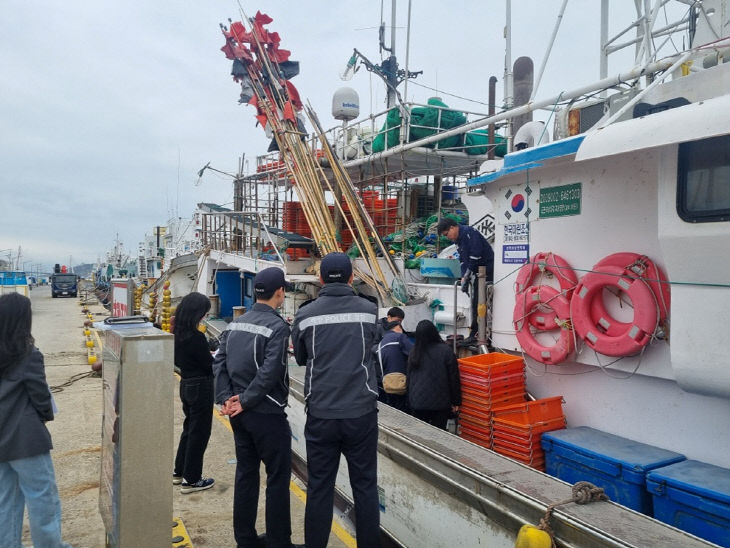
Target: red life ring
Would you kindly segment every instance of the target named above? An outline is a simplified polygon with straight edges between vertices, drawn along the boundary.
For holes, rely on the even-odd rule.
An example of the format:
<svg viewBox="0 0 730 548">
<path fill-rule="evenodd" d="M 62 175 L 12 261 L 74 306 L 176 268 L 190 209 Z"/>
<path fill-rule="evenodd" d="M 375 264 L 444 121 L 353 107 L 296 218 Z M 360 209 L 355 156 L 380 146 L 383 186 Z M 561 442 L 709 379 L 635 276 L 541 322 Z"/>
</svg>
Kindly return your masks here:
<svg viewBox="0 0 730 548">
<path fill-rule="evenodd" d="M 563 258 L 551 252 L 540 252 L 532 257 L 519 271 L 516 282 L 516 293 L 520 294 L 533 284 L 538 274 L 547 271 L 558 281 L 563 294 L 569 301 L 573 290 L 578 282 L 575 272 Z M 531 325 L 539 330 L 546 330 L 557 329 L 556 316 L 554 311 L 530 314 L 528 321 Z"/>
<path fill-rule="evenodd" d="M 571 299 L 571 318 L 575 331 L 591 348 L 604 355 L 618 357 L 634 355 L 648 344 L 658 325 L 659 316 L 654 294 L 649 285 L 642 280 L 628 274 L 622 266 L 603 265 L 596 267 L 582 278 Z M 632 322 L 621 327 L 604 324 L 605 316 L 595 321 L 595 312 L 601 305 L 593 304 L 598 300 L 603 301 L 603 288 L 613 287 L 626 293 L 630 298 L 634 308 L 634 317 Z"/>
<path fill-rule="evenodd" d="M 566 298 L 570 301 L 572 291 L 578 283 L 577 277 L 574 271 L 567 262 L 561 257 L 551 252 L 540 252 L 532 257 L 528 263 L 524 264 L 518 273 L 516 284 L 516 293 L 521 293 L 531 286 L 538 273 L 546 271 L 553 275 L 560 285 L 562 291 Z"/>
<path fill-rule="evenodd" d="M 550 286 L 540 285 L 531 286 L 525 291 L 518 294 L 513 314 L 513 323 L 518 341 L 526 354 L 536 360 L 546 364 L 558 364 L 565 361 L 574 348 L 574 342 L 572 330 L 568 326 L 570 315 L 570 302 L 563 293 Z M 555 323 L 555 327 L 560 329 L 560 334 L 556 343 L 552 346 L 546 346 L 539 343 L 532 332 L 530 318 L 538 306 L 548 307 L 552 309 L 562 326 Z M 541 331 L 554 330 L 537 328 Z"/>
<path fill-rule="evenodd" d="M 671 296 L 670 285 L 664 272 L 652 261 L 646 256 L 630 252 L 620 252 L 608 256 L 602 259 L 594 266 L 594 270 L 607 265 L 622 267 L 627 275 L 639 278 L 648 285 L 655 297 L 655 305 L 658 309 L 660 322 L 664 322 L 669 315 Z M 591 307 L 591 317 L 595 324 L 601 326 L 609 336 L 617 336 L 631 328 L 632 324 L 619 321 L 612 317 L 605 308 L 604 298 L 595 298 Z"/>
</svg>

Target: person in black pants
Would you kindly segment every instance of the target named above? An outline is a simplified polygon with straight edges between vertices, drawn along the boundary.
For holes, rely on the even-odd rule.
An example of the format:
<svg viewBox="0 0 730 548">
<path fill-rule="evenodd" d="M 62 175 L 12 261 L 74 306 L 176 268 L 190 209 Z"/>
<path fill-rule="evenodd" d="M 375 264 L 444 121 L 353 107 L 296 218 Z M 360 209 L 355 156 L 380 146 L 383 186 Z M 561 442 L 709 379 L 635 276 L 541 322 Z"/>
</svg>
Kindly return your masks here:
<svg viewBox="0 0 730 548">
<path fill-rule="evenodd" d="M 291 476 L 291 432 L 285 411 L 288 404 L 289 380 L 287 366 L 287 353 L 290 331 L 289 324 L 275 311 L 284 301 L 287 285 L 282 269 L 271 267 L 258 272 L 253 280 L 256 301 L 251 310 L 228 325 L 221 338 L 221 343 L 214 362 L 216 402 L 223 404 L 222 413 L 229 415 L 234 436 L 237 462 L 235 481 L 233 515 L 234 538 L 240 548 L 291 548 L 291 528 L 289 487 Z M 259 475 L 261 461 L 265 465 L 267 477 L 266 492 L 266 535 L 257 537 L 256 524 L 260 480 Z"/>
<path fill-rule="evenodd" d="M 308 478 L 305 518 L 305 543 L 308 548 L 325 548 L 330 534 L 333 516 L 334 487 L 341 454 L 346 458 L 354 501 L 357 544 L 359 548 L 380 547 L 379 506 L 377 486 L 377 449 L 378 435 L 377 412 L 378 386 L 372 351 L 376 331 L 377 305 L 355 294 L 352 286 L 352 267 L 349 257 L 342 253 L 330 253 L 323 258 L 320 268 L 320 278 L 323 284 L 318 298 L 298 310 L 292 330 L 292 338 L 297 364 L 306 366 L 304 390 L 307 415 L 305 430 Z"/>
<path fill-rule="evenodd" d="M 213 374 L 211 365 L 213 361 L 205 335 L 197 329 L 199 323 L 211 307 L 209 299 L 201 293 L 193 292 L 184 297 L 176 310 L 174 326 L 174 361 L 180 372 L 180 397 L 185 418 L 176 456 L 173 475 L 173 484 L 181 484 L 180 492 L 185 494 L 208 489 L 214 485 L 214 479 L 202 477 L 203 459 L 210 438 L 213 414 Z"/>
<path fill-rule="evenodd" d="M 443 342 L 435 325 L 428 320 L 423 320 L 418 323 L 415 333 L 415 344 L 408 358 L 407 389 L 409 403 L 413 416 L 441 429 L 445 429 L 449 416 L 458 411 L 461 404 L 461 392 L 460 377 L 456 357 L 450 347 Z"/>
</svg>

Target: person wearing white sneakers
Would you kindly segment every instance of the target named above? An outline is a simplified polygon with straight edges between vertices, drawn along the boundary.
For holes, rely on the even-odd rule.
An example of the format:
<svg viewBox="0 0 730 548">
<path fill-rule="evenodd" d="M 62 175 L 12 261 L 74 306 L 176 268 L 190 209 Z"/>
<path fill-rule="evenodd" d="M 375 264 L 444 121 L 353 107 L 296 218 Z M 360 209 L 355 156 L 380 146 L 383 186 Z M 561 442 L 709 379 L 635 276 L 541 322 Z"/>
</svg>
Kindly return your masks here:
<svg viewBox="0 0 730 548">
<path fill-rule="evenodd" d="M 202 477 L 203 459 L 211 433 L 213 401 L 214 397 L 213 382 L 212 358 L 205 335 L 198 330 L 198 325 L 211 307 L 208 297 L 198 292 L 192 292 L 184 297 L 176 310 L 173 332 L 175 336 L 174 347 L 174 361 L 180 372 L 180 397 L 185 418 L 176 456 L 173 474 L 173 484 L 180 485 L 180 493 L 186 494 L 209 489 L 215 484 L 214 478 Z"/>
</svg>

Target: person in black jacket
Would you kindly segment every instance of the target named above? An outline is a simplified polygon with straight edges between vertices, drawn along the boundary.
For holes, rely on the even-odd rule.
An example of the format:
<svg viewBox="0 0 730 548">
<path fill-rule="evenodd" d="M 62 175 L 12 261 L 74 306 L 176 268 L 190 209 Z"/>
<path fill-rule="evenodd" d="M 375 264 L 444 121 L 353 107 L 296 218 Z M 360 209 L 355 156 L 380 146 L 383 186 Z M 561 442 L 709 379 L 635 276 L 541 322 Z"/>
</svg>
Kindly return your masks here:
<svg viewBox="0 0 730 548">
<path fill-rule="evenodd" d="M 213 414 L 213 383 L 212 358 L 205 335 L 198 330 L 198 324 L 212 307 L 207 296 L 197 292 L 192 292 L 184 297 L 176 309 L 174 327 L 174 359 L 181 376 L 179 393 L 185 418 L 176 456 L 173 475 L 173 484 L 181 484 L 180 492 L 185 494 L 208 489 L 214 485 L 214 479 L 202 477 L 203 459 L 210 438 Z"/>
<path fill-rule="evenodd" d="M 460 377 L 456 357 L 449 346 L 443 342 L 435 325 L 430 320 L 423 320 L 418 323 L 415 333 L 415 344 L 408 358 L 407 389 L 409 405 L 414 416 L 438 428 L 445 429 L 450 414 L 458 412 L 461 402 L 461 392 Z"/>
<path fill-rule="evenodd" d="M 237 463 L 235 479 L 233 517 L 234 537 L 240 548 L 256 548 L 260 547 L 287 548 L 291 547 L 291 527 L 289 486 L 291 474 L 291 431 L 285 410 L 288 403 L 289 380 L 287 366 L 287 354 L 290 332 L 290 326 L 275 310 L 283 304 L 287 287 L 283 271 L 275 266 L 259 271 L 254 278 L 256 301 L 252 309 L 229 324 L 221 337 L 221 343 L 214 362 L 216 402 L 223 404 L 222 413 L 229 415 L 235 442 Z M 265 465 L 267 475 L 266 494 L 266 538 L 257 537 L 256 524 L 260 480 L 259 475 L 261 462 Z"/>
<path fill-rule="evenodd" d="M 379 504 L 377 488 L 377 448 L 378 434 L 377 411 L 378 386 L 372 351 L 376 331 L 377 305 L 356 295 L 351 285 L 353 277 L 350 259 L 343 253 L 330 253 L 321 260 L 320 275 L 323 286 L 317 299 L 297 311 L 292 331 L 292 337 L 297 364 L 306 366 L 304 390 L 307 415 L 305 430 L 307 456 L 308 488 L 305 515 L 305 545 L 309 548 L 325 548 L 330 534 L 333 515 L 334 486 L 341 454 L 346 457 L 354 501 L 357 544 L 359 548 L 379 547 Z"/>
<path fill-rule="evenodd" d="M 43 356 L 35 346 L 31 332 L 32 316 L 30 299 L 17 293 L 0 296 L 0 547 L 20 547 L 21 543 L 24 508 L 27 506 L 32 542 L 37 547 L 71 548 L 61 540 L 61 508 L 50 451 L 52 447 L 51 436 L 44 423 L 54 419 L 52 397 L 45 376 Z"/>
</svg>

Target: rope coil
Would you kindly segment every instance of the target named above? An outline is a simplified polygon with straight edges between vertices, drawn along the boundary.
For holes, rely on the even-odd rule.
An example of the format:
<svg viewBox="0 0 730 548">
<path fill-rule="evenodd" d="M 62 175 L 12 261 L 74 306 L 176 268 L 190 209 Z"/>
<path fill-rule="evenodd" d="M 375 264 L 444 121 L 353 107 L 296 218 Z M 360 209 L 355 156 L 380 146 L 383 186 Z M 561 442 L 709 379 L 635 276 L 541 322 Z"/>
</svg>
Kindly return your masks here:
<svg viewBox="0 0 730 548">
<path fill-rule="evenodd" d="M 540 521 L 538 528 L 548 533 L 552 540 L 554 547 L 555 545 L 554 534 L 549 524 L 550 519 L 555 508 L 559 506 L 566 505 L 572 503 L 583 505 L 593 502 L 606 501 L 611 500 L 605 493 L 603 488 L 597 487 L 591 483 L 586 481 L 579 481 L 572 486 L 572 494 L 571 498 L 549 505 L 546 509 L 545 515 Z"/>
</svg>

